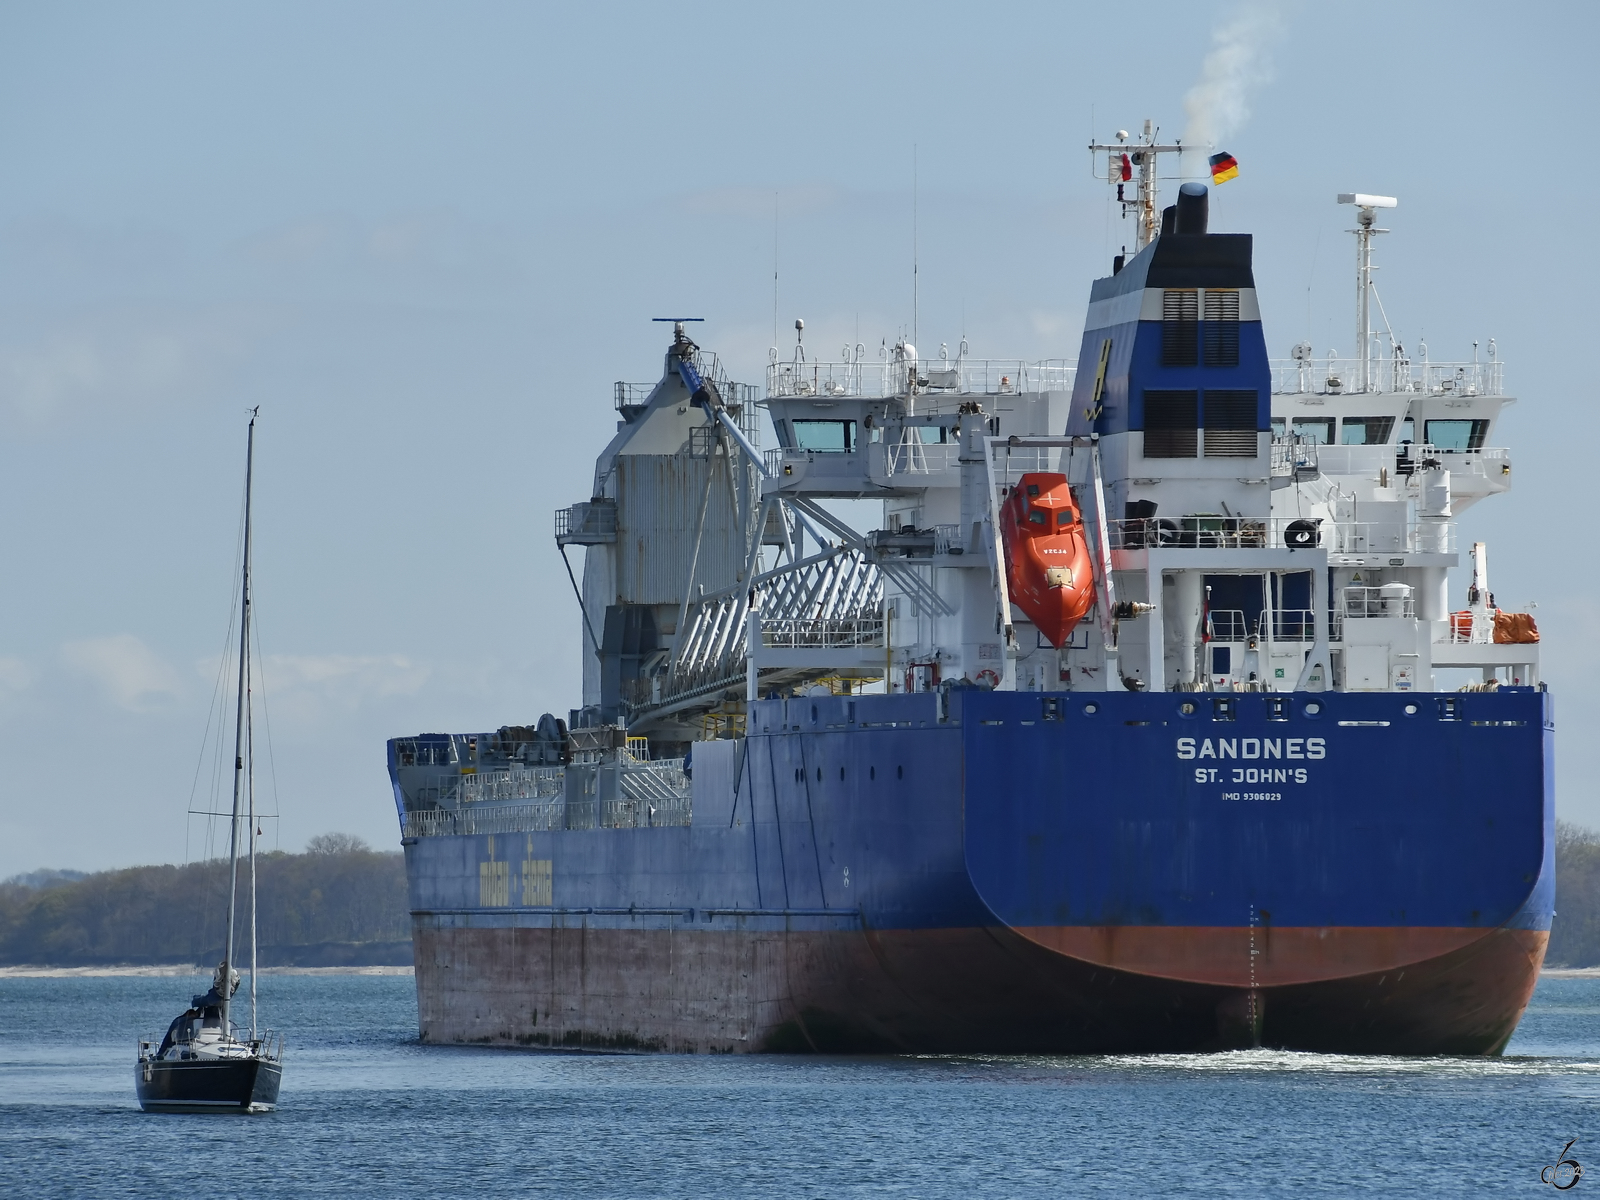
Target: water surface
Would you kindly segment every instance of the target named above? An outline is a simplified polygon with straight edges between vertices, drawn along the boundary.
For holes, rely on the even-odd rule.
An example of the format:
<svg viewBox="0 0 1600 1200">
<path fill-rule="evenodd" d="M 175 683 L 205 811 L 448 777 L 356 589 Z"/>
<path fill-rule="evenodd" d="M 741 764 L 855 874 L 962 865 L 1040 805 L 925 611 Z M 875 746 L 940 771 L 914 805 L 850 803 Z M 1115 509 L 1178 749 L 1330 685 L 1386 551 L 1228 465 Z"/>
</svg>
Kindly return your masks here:
<svg viewBox="0 0 1600 1200">
<path fill-rule="evenodd" d="M 259 1117 L 143 1115 L 132 1091 L 135 1039 L 158 1032 L 206 981 L 200 978 L 0 978 L 0 1194 L 24 1196 L 447 1196 L 700 1197 L 1260 1195 L 1266 1193 L 1552 1195 L 1537 1177 L 1570 1137 L 1594 1173 L 1569 1195 L 1600 1184 L 1600 978 L 1546 978 L 1503 1059 L 1363 1058 L 1261 1051 L 1206 1055 L 1094 1057 L 897 1057 L 853 1058 L 598 1056 L 420 1046 L 416 1041 L 414 981 L 404 976 L 268 976 L 261 981 L 261 1005 L 289 1041 L 280 1110 Z"/>
</svg>

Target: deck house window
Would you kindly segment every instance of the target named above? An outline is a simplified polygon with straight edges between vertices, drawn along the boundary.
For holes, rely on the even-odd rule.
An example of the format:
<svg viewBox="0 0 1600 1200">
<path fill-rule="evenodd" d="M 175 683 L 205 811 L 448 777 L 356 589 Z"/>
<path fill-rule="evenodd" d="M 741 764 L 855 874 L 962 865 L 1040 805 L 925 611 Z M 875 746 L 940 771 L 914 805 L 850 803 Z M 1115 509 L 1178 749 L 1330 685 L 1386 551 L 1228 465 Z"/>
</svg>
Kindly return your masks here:
<svg viewBox="0 0 1600 1200">
<path fill-rule="evenodd" d="M 1481 449 L 1487 436 L 1489 424 L 1488 419 L 1439 419 L 1424 421 L 1424 437 L 1426 442 L 1442 452 L 1469 452 Z"/>
<path fill-rule="evenodd" d="M 1207 389 L 1204 394 L 1204 409 L 1202 421 L 1204 429 L 1204 455 L 1209 458 L 1255 458 L 1258 452 L 1257 425 L 1257 392 L 1253 390 Z"/>
<path fill-rule="evenodd" d="M 1343 418 L 1340 425 L 1341 445 L 1386 445 L 1394 428 L 1395 418 L 1391 416 L 1380 417 L 1351 417 Z"/>
<path fill-rule="evenodd" d="M 796 443 L 799 449 L 817 452 L 850 453 L 855 450 L 856 421 L 848 420 L 795 419 L 791 421 Z"/>
<path fill-rule="evenodd" d="M 1239 362 L 1240 296 L 1236 289 L 1207 289 L 1204 294 L 1204 366 L 1237 366 Z"/>
<path fill-rule="evenodd" d="M 1195 289 L 1168 289 L 1163 292 L 1162 366 L 1193 366 L 1198 364 L 1199 310 L 1199 292 Z"/>
<path fill-rule="evenodd" d="M 1198 393 L 1193 390 L 1148 390 L 1144 391 L 1144 458 L 1196 458 L 1198 449 Z"/>
</svg>

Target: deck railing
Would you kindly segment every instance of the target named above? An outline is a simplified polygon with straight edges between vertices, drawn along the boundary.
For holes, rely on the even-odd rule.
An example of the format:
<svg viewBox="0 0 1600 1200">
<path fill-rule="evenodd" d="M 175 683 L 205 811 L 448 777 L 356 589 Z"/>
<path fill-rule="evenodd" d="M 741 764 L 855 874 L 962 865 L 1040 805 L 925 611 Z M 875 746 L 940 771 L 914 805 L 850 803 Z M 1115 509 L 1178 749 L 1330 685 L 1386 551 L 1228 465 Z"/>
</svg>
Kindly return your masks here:
<svg viewBox="0 0 1600 1200">
<path fill-rule="evenodd" d="M 774 648 L 830 648 L 882 644 L 885 623 L 881 616 L 871 617 L 800 619 L 763 619 L 761 623 L 762 644 Z"/>
<path fill-rule="evenodd" d="M 1503 395 L 1503 363 L 1495 358 L 1477 362 L 1414 362 L 1402 355 L 1385 355 L 1370 362 L 1370 382 L 1364 394 L 1405 393 L 1450 396 Z M 1333 354 L 1321 358 L 1271 359 L 1272 387 L 1274 394 L 1363 395 L 1359 383 L 1360 361 L 1356 356 L 1343 357 Z"/>
<path fill-rule="evenodd" d="M 767 397 L 868 397 L 902 395 L 915 389 L 918 393 L 984 394 L 1000 395 L 1072 389 L 1077 366 L 1068 360 L 1021 361 L 1020 359 L 939 359 L 855 361 L 787 361 L 768 364 Z"/>
<path fill-rule="evenodd" d="M 1307 609 L 1293 609 L 1261 610 L 1250 620 L 1245 611 L 1218 609 L 1207 613 L 1207 640 L 1223 642 L 1245 642 L 1251 637 L 1268 640 L 1268 622 L 1272 623 L 1270 641 L 1279 643 L 1310 642 L 1315 640 L 1314 611 Z"/>
<path fill-rule="evenodd" d="M 540 803 L 497 806 L 479 809 L 437 809 L 408 812 L 402 830 L 404 837 L 462 836 L 569 830 L 683 827 L 692 824 L 692 802 L 688 796 L 671 797 L 626 797 L 598 802 L 592 798 L 568 801 L 560 798 Z"/>
<path fill-rule="evenodd" d="M 456 795 L 460 804 L 498 803 L 545 800 L 561 796 L 564 788 L 564 769 L 559 766 L 486 772 L 461 777 Z"/>
<path fill-rule="evenodd" d="M 922 443 L 917 440 L 886 445 L 885 450 L 885 468 L 888 475 L 907 474 L 927 475 L 945 471 L 958 467 L 959 443 Z"/>
<path fill-rule="evenodd" d="M 1107 522 L 1113 548 L 1123 549 L 1175 548 L 1180 549 L 1325 549 L 1336 554 L 1403 553 L 1452 553 L 1455 546 L 1455 527 L 1451 522 L 1422 520 L 1411 522 L 1338 522 L 1316 517 L 1241 518 L 1199 514 L 1173 518 L 1130 518 Z"/>
</svg>

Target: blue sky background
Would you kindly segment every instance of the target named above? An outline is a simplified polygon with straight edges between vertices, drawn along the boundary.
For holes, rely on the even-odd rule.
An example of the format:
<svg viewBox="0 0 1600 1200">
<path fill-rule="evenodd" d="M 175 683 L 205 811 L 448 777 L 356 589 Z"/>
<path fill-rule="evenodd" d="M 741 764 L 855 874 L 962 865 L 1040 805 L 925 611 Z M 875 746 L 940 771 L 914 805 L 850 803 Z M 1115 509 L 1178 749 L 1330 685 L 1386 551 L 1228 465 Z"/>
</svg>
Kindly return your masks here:
<svg viewBox="0 0 1600 1200">
<path fill-rule="evenodd" d="M 1249 30 L 1248 108 L 1217 131 L 1243 173 L 1214 196 L 1213 229 L 1252 232 L 1269 348 L 1352 349 L 1353 247 L 1338 190 L 1399 195 L 1378 250 L 1382 299 L 1407 345 L 1424 335 L 1434 360 L 1463 358 L 1494 336 L 1516 396 L 1498 440 L 1514 448 L 1516 492 L 1466 514 L 1461 540 L 1489 539 L 1493 588 L 1505 608 L 1537 600 L 1549 681 L 1558 692 L 1561 813 L 1600 825 L 1595 787 L 1600 575 L 1591 537 L 1596 251 L 1596 6 L 1581 4 L 1088 5 L 301 3 L 0 5 L 0 425 L 0 876 L 45 865 L 89 869 L 203 854 L 203 825 L 185 821 L 230 606 L 246 407 L 260 404 L 258 598 L 275 772 L 261 784 L 287 850 L 335 828 L 397 844 L 382 742 L 400 732 L 491 729 L 576 703 L 580 626 L 550 535 L 550 511 L 587 495 L 592 459 L 612 429 L 611 382 L 655 377 L 664 335 L 651 316 L 693 313 L 735 377 L 759 382 L 772 336 L 775 192 L 781 326 L 803 316 L 814 349 L 892 338 L 911 321 L 912 161 L 919 161 L 920 346 L 968 339 L 976 356 L 1074 356 L 1090 281 L 1130 236 L 1082 147 L 1148 116 L 1176 135 L 1218 29 Z"/>
</svg>

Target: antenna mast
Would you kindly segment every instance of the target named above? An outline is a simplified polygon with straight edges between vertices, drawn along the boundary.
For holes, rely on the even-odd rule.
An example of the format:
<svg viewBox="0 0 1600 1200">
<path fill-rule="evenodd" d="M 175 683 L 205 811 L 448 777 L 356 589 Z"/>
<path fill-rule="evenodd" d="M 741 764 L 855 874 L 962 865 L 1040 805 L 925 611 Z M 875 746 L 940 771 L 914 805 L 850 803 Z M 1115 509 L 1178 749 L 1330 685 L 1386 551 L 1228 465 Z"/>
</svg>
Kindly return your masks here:
<svg viewBox="0 0 1600 1200">
<path fill-rule="evenodd" d="M 1371 239 L 1373 235 L 1390 232 L 1374 226 L 1376 208 L 1396 208 L 1398 200 L 1393 197 L 1348 193 L 1342 193 L 1337 196 L 1338 203 L 1355 205 L 1358 210 L 1358 227 L 1351 231 L 1357 236 L 1357 349 L 1359 361 L 1358 391 L 1365 393 L 1372 390 L 1370 304 L 1374 292 L 1371 275 Z"/>
<path fill-rule="evenodd" d="M 1160 220 L 1157 198 L 1157 164 L 1160 155 L 1171 153 L 1181 154 L 1185 148 L 1179 142 L 1163 145 L 1156 142 L 1158 130 L 1150 119 L 1145 119 L 1140 140 L 1130 143 L 1127 130 L 1119 130 L 1116 143 L 1090 143 L 1091 153 L 1105 151 L 1109 157 L 1107 180 L 1116 186 L 1125 220 L 1131 209 L 1136 218 L 1135 254 L 1153 241 L 1159 232 Z M 1134 186 L 1134 195 L 1130 198 L 1124 192 L 1130 180 Z"/>
</svg>

